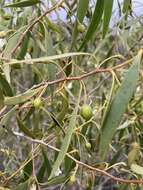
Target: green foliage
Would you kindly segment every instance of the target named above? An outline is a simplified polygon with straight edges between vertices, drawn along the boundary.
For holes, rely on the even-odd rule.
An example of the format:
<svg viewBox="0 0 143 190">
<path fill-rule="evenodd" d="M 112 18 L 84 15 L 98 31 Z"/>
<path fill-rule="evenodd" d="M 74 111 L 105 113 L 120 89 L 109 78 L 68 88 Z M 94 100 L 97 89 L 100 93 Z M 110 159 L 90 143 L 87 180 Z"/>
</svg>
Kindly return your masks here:
<svg viewBox="0 0 143 190">
<path fill-rule="evenodd" d="M 101 159 L 105 159 L 106 156 L 108 152 L 108 148 L 109 144 L 110 143 L 118 125 L 121 120 L 121 118 L 127 108 L 128 104 L 131 99 L 136 88 L 139 77 L 139 71 L 142 54 L 142 52 L 138 52 L 140 53 L 134 58 L 133 64 L 129 70 L 128 71 L 124 79 L 111 104 L 109 109 L 108 110 L 107 114 L 103 123 L 101 134 L 100 145 L 100 151 Z"/>
<path fill-rule="evenodd" d="M 142 189 L 143 161 L 142 149 L 143 143 L 143 121 L 142 117 L 143 107 L 142 101 L 143 97 L 142 92 L 143 85 L 142 60 L 143 50 L 140 48 L 142 44 L 142 27 L 141 18 L 132 14 L 132 1 L 128 0 L 118 4 L 120 18 L 113 25 L 114 0 L 78 0 L 66 1 L 46 0 L 13 0 L 9 1 L 3 0 L 0 3 L 0 140 L 0 189 L 42 189 L 67 189 L 72 187 L 89 189 L 134 189 Z"/>
</svg>

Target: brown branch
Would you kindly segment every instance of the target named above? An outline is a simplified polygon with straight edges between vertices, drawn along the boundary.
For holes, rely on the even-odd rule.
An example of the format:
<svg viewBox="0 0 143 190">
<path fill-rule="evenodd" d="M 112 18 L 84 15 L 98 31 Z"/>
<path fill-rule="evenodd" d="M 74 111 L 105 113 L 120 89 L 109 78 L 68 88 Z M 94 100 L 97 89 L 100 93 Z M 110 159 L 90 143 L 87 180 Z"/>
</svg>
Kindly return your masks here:
<svg viewBox="0 0 143 190">
<path fill-rule="evenodd" d="M 81 166 L 90 170 L 101 174 L 106 176 L 119 183 L 130 184 L 143 184 L 143 180 L 134 180 L 136 179 L 130 180 L 117 177 L 114 176 L 108 173 L 107 171 L 97 168 L 94 167 L 84 163 L 80 161 L 73 157 L 70 153 L 66 153 L 66 156 L 73 160 L 74 162 L 80 166 Z M 48 143 L 43 142 L 45 141 L 34 139 L 32 139 L 28 137 L 23 135 L 23 136 L 21 134 L 19 135 L 18 134 L 17 132 L 17 136 L 19 136 L 23 137 L 27 139 L 28 140 L 32 141 L 31 142 L 40 144 L 45 146 L 55 151 L 60 152 L 61 150 L 53 146 Z M 5 183 L 9 182 L 6 179 Z M 10 180 L 10 178 L 7 179 Z"/>
<path fill-rule="evenodd" d="M 110 69 L 96 69 L 92 71 L 79 76 L 67 77 L 62 78 L 52 81 L 45 81 L 37 85 L 35 85 L 30 89 L 34 89 L 37 88 L 41 86 L 47 86 L 61 83 L 62 82 L 69 82 L 74 80 L 78 80 L 78 81 L 93 75 L 98 73 L 107 72 L 112 72 L 112 68 L 108 68 Z"/>
<path fill-rule="evenodd" d="M 33 21 L 27 28 L 23 33 L 19 39 L 19 40 L 14 48 L 12 49 L 11 54 L 14 54 L 15 53 L 17 49 L 21 44 L 24 39 L 24 38 L 28 31 L 32 30 L 32 29 L 34 26 L 36 24 L 44 17 L 48 14 L 60 7 L 61 7 L 64 1 L 65 0 L 62 0 L 60 1 L 54 5 L 54 6 L 50 8 L 44 13 Z"/>
</svg>

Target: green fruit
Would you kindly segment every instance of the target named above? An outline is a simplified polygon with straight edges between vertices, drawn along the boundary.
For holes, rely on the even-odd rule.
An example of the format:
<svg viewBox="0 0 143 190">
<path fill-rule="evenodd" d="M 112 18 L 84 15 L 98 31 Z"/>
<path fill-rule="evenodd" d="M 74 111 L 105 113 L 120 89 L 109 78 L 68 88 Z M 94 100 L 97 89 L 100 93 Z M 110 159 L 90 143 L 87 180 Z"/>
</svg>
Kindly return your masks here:
<svg viewBox="0 0 143 190">
<path fill-rule="evenodd" d="M 88 141 L 86 144 L 86 148 L 89 149 L 91 149 L 91 145 Z"/>
<path fill-rule="evenodd" d="M 83 118 L 87 121 L 90 119 L 91 119 L 91 118 L 93 114 L 92 115 L 92 110 L 90 106 L 85 104 L 85 106 L 84 104 L 81 108 L 81 112 L 80 113 Z"/>
<path fill-rule="evenodd" d="M 41 98 L 36 98 L 33 102 L 33 106 L 37 109 L 38 109 L 42 106 L 42 102 Z"/>
<path fill-rule="evenodd" d="M 85 31 L 85 26 L 80 23 L 78 23 L 77 30 L 82 33 Z"/>
<path fill-rule="evenodd" d="M 70 176 L 70 180 L 68 181 L 72 184 L 75 183 L 76 179 L 75 175 L 71 175 L 73 176 Z"/>
<path fill-rule="evenodd" d="M 3 17 L 6 21 L 7 20 L 11 19 L 12 16 L 10 14 L 6 13 L 3 15 Z"/>
</svg>

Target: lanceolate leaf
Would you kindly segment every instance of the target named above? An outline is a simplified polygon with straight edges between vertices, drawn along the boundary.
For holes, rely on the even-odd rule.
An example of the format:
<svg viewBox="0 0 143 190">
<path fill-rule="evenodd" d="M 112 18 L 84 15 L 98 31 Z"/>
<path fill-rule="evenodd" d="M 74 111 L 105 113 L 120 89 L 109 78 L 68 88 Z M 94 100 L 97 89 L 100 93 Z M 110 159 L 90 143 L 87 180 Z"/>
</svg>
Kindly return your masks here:
<svg viewBox="0 0 143 190">
<path fill-rule="evenodd" d="M 0 111 L 4 105 L 4 97 L 1 87 L 0 88 Z"/>
<path fill-rule="evenodd" d="M 19 129 L 27 136 L 33 138 L 34 140 L 35 136 L 32 132 L 31 132 L 27 126 L 25 126 L 25 124 L 20 120 L 21 119 L 17 117 L 17 121 Z"/>
<path fill-rule="evenodd" d="M 122 12 L 126 14 L 128 14 L 128 11 L 131 7 L 131 0 L 124 0 L 123 7 L 123 8 Z"/>
<path fill-rule="evenodd" d="M 32 6 L 38 3 L 40 3 L 40 0 L 24 0 L 14 3 L 6 4 L 5 7 L 25 7 Z"/>
<path fill-rule="evenodd" d="M 15 46 L 17 43 L 20 37 L 24 30 L 25 30 L 26 26 L 24 26 L 22 27 L 9 37 L 8 41 L 3 52 L 3 56 L 10 59 L 12 56 L 12 51 Z M 10 83 L 10 70 L 11 70 L 9 65 L 5 64 L 3 64 L 3 70 L 5 74 L 5 76 L 8 82 Z"/>
<path fill-rule="evenodd" d="M 7 81 L 2 73 L 0 73 L 0 85 L 2 89 L 2 90 L 6 96 L 13 96 L 13 92 L 10 85 L 9 85 L 8 81 Z"/>
<path fill-rule="evenodd" d="M 38 87 L 40 88 L 28 90 L 22 94 L 16 95 L 18 96 L 9 97 L 5 97 L 4 101 L 5 105 L 16 105 L 22 103 L 23 103 L 31 98 L 39 92 L 42 88 L 43 87 Z"/>
<path fill-rule="evenodd" d="M 59 153 L 57 158 L 53 166 L 51 173 L 49 177 L 49 180 L 52 179 L 57 171 L 61 164 L 64 159 L 69 147 L 71 141 L 72 135 L 74 131 L 76 124 L 76 120 L 78 111 L 80 96 L 81 96 L 81 92 L 80 91 L 78 100 L 75 110 L 73 112 L 70 120 L 68 130 L 67 128 L 65 139 L 64 137 L 63 141 L 60 153 Z"/>
<path fill-rule="evenodd" d="M 134 163 L 134 164 L 131 165 L 131 170 L 135 173 L 143 176 L 143 167 L 140 166 Z"/>
<path fill-rule="evenodd" d="M 30 32 L 27 32 L 27 33 L 22 44 L 20 52 L 18 56 L 19 59 L 24 59 L 25 56 L 27 52 L 29 42 L 30 38 Z"/>
<path fill-rule="evenodd" d="M 14 115 L 16 111 L 17 107 L 16 105 L 15 107 L 14 107 L 4 115 L 0 122 L 0 138 L 2 138 L 5 132 L 5 129 L 9 131 L 11 131 L 10 127 L 9 129 L 10 124 L 9 126 L 10 120 Z"/>
<path fill-rule="evenodd" d="M 27 190 L 28 188 L 29 180 L 28 180 L 24 182 L 19 184 L 18 185 L 14 190 Z"/>
<path fill-rule="evenodd" d="M 118 90 L 111 104 L 103 123 L 101 134 L 100 143 L 99 147 L 101 159 L 105 159 L 106 156 L 108 152 L 109 147 L 109 143 L 110 143 L 119 124 L 124 113 L 125 112 L 129 102 L 131 99 L 136 88 L 137 82 L 139 78 L 139 67 L 141 60 L 142 55 L 142 51 L 140 51 L 136 57 L 134 59 L 133 64 L 128 71 L 123 81 L 121 86 Z"/>
<path fill-rule="evenodd" d="M 107 32 L 110 20 L 112 14 L 113 0 L 107 0 L 109 1 L 105 0 L 104 3 L 104 14 L 103 29 L 103 37 L 105 37 L 106 33 Z"/>
<path fill-rule="evenodd" d="M 56 60 L 58 60 L 64 58 L 76 56 L 81 56 L 79 55 L 83 56 L 82 55 L 94 57 L 92 54 L 84 52 L 70 52 L 72 53 L 67 53 L 56 55 L 52 55 L 50 56 L 37 58 L 24 60 L 12 60 L 12 61 L 7 63 L 6 65 L 22 64 L 23 63 L 29 64 L 34 63 L 47 63 L 52 62 Z"/>
<path fill-rule="evenodd" d="M 51 33 L 47 31 L 49 30 L 47 28 L 44 24 L 45 34 L 45 52 L 46 50 L 45 56 L 50 56 L 54 55 L 53 41 L 52 40 Z M 48 76 L 48 80 L 51 81 L 55 79 L 56 70 L 56 66 L 53 64 L 47 64 L 49 65 L 45 65 L 45 68 L 47 72 Z M 51 97 L 52 95 L 53 97 L 54 87 L 55 86 L 50 86 Z"/>
<path fill-rule="evenodd" d="M 92 17 L 91 22 L 89 26 L 86 34 L 80 47 L 79 50 L 81 50 L 92 37 L 96 30 L 102 18 L 104 4 L 104 0 L 97 0 L 96 6 Z"/>
<path fill-rule="evenodd" d="M 72 45 L 73 47 L 76 41 L 76 38 L 78 33 L 77 26 L 78 26 L 78 22 L 82 23 L 85 16 L 88 8 L 89 0 L 79 0 L 78 6 L 77 9 L 77 19 L 75 23 L 73 32 L 72 41 Z"/>
</svg>

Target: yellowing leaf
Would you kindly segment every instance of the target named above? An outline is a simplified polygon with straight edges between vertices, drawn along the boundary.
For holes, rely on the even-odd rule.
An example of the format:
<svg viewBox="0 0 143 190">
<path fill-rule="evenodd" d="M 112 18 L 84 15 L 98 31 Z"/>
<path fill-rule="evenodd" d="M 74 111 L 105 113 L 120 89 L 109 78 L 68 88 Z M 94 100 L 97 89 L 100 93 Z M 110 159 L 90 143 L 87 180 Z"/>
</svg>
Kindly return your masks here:
<svg viewBox="0 0 143 190">
<path fill-rule="evenodd" d="M 141 175 L 143 175 L 143 167 L 140 166 L 134 163 L 134 164 L 131 165 L 131 170 L 135 173 Z"/>
</svg>

